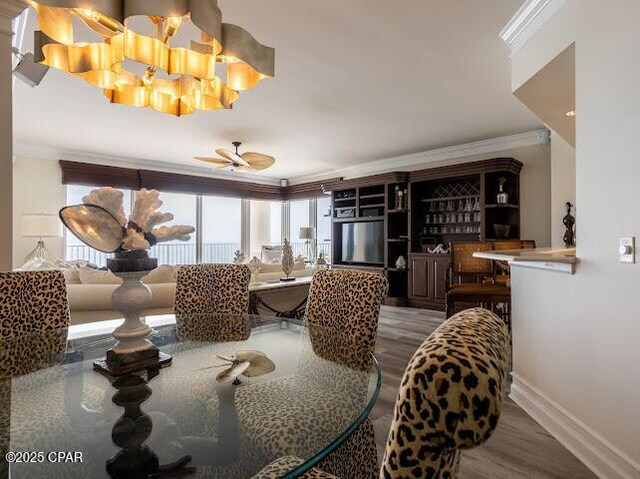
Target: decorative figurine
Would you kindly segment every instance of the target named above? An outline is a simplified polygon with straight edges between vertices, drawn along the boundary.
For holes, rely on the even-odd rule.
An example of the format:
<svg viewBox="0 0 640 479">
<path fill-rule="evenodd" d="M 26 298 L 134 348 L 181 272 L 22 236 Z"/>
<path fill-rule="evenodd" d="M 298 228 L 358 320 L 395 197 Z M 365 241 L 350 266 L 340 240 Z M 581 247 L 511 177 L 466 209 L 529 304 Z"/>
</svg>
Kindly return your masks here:
<svg viewBox="0 0 640 479">
<path fill-rule="evenodd" d="M 405 256 L 399 255 L 395 263 L 396 268 L 399 270 L 405 270 L 407 265 L 406 261 L 404 257 Z"/>
<path fill-rule="evenodd" d="M 293 281 L 296 279 L 294 277 L 290 277 L 294 265 L 294 261 L 293 252 L 289 240 L 285 238 L 283 244 L 282 265 L 282 269 L 286 276 L 287 277 L 280 278 L 280 281 Z"/>
<path fill-rule="evenodd" d="M 450 248 L 445 248 L 443 244 L 441 243 L 435 247 L 431 249 L 427 249 L 427 252 L 431 254 L 449 254 L 450 252 Z"/>
<path fill-rule="evenodd" d="M 398 186 L 397 184 L 394 189 L 395 193 L 394 201 L 395 205 L 395 210 L 400 210 L 401 208 L 400 188 L 399 184 Z"/>
<path fill-rule="evenodd" d="M 237 249 L 234 253 L 233 264 L 243 264 L 245 261 L 246 257 L 244 253 Z"/>
<path fill-rule="evenodd" d="M 117 276 L 123 279 L 123 283 L 112 293 L 112 306 L 125 317 L 124 323 L 114 330 L 113 335 L 118 341 L 115 346 L 107 351 L 107 358 L 94 361 L 94 368 L 108 376 L 120 376 L 143 369 L 168 365 L 171 361 L 171 356 L 160 352 L 146 337 L 152 329 L 140 320 L 141 313 L 152 303 L 151 289 L 140 280 L 157 266 L 157 259 L 148 257 L 148 250 L 157 243 L 171 240 L 188 241 L 195 230 L 192 226 L 157 226 L 174 219 L 173 214 L 157 211 L 162 205 L 158 191 L 143 189 L 137 192 L 131 214 L 127 220 L 124 210 L 122 192 L 110 187 L 94 190 L 83 198 L 83 204 L 61 208 L 59 215 L 64 225 L 79 239 L 90 247 L 106 253 L 115 253 L 115 258 L 107 258 L 107 267 Z"/>
<path fill-rule="evenodd" d="M 504 190 L 504 186 L 507 182 L 507 178 L 503 176 L 502 176 L 498 178 L 499 188 L 499 192 L 497 196 L 497 203 L 500 204 L 506 204 L 508 203 L 509 195 Z"/>
<path fill-rule="evenodd" d="M 326 269 L 328 266 L 327 262 L 324 256 L 325 252 L 321 251 L 318 256 L 314 265 L 316 269 Z"/>
<path fill-rule="evenodd" d="M 261 261 L 258 257 L 254 256 L 247 264 L 251 272 L 251 283 L 255 285 L 257 273 L 258 274 L 259 273 Z"/>
<path fill-rule="evenodd" d="M 573 229 L 575 224 L 575 217 L 571 214 L 571 210 L 573 206 L 570 202 L 566 202 L 565 207 L 566 205 L 567 213 L 563 219 L 563 224 L 565 225 L 566 229 L 563 239 L 566 247 L 575 247 L 575 233 Z"/>
</svg>

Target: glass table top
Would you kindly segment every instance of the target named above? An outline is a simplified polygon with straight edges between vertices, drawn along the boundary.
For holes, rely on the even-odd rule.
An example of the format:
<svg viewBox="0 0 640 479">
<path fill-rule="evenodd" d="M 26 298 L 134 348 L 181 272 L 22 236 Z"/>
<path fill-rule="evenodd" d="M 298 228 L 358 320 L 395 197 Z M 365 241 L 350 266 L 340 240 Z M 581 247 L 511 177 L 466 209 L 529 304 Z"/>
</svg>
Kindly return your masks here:
<svg viewBox="0 0 640 479">
<path fill-rule="evenodd" d="M 93 370 L 93 360 L 103 357 L 116 340 L 97 328 L 96 333 L 70 334 L 67 328 L 0 340 L 0 478 L 9 470 L 10 478 L 85 478 L 190 477 L 251 478 L 265 466 L 283 456 L 297 456 L 302 462 L 283 477 L 291 479 L 311 468 L 342 443 L 366 418 L 377 398 L 380 386 L 380 371 L 372 352 L 359 345 L 354 337 L 333 330 L 288 319 L 252 316 L 171 315 L 166 324 L 154 327 L 149 339 L 163 352 L 173 355 L 171 366 L 110 379 Z M 275 371 L 259 376 L 239 376 L 239 384 L 218 382 L 215 377 L 229 366 L 220 357 L 231 358 L 240 351 L 260 351 L 275 364 Z"/>
</svg>

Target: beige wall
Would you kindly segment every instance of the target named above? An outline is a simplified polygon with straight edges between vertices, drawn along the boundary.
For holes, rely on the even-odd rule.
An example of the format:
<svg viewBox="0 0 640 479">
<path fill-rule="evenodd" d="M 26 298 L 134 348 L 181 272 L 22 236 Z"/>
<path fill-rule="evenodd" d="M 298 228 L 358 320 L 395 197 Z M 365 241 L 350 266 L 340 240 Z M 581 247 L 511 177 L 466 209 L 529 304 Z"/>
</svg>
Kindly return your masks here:
<svg viewBox="0 0 640 479">
<path fill-rule="evenodd" d="M 451 160 L 429 163 L 412 167 L 411 170 L 416 170 L 500 157 L 512 157 L 522 162 L 524 166 L 520 176 L 521 188 L 521 239 L 534 239 L 538 246 L 549 246 L 551 242 L 551 155 L 550 143 L 524 147 L 478 155 L 463 157 Z"/>
<path fill-rule="evenodd" d="M 14 237 L 13 260 L 13 268 L 23 266 L 25 256 L 36 246 L 37 238 L 22 238 L 21 233 L 21 219 L 23 214 L 46 213 L 56 215 L 61 208 L 66 205 L 66 189 L 61 182 L 61 172 L 57 161 L 43 160 L 35 160 L 20 158 L 14 161 L 13 192 L 14 207 L 13 212 Z M 64 238 L 48 238 L 44 239 L 46 247 L 57 257 L 62 258 L 64 254 Z"/>
<path fill-rule="evenodd" d="M 639 30 L 640 4 L 637 0 L 569 0 L 567 6 L 575 11 L 576 33 L 577 138 L 576 151 L 576 190 L 579 264 L 575 276 L 513 267 L 513 337 L 514 373 L 532 386 L 547 405 L 557 405 L 557 422 L 564 436 L 603 477 L 627 478 L 640 477 L 639 405 L 640 329 L 640 264 L 621 264 L 618 259 L 618 239 L 623 236 L 640 236 L 640 143 L 638 135 L 640 131 L 640 82 Z M 526 48 L 535 48 L 537 37 Z M 562 429 L 562 420 L 573 426 Z"/>
<path fill-rule="evenodd" d="M 577 207 L 576 202 L 576 149 L 556 133 L 552 131 L 551 138 L 551 246 L 558 247 L 564 246 L 563 236 L 566 230 L 562 222 L 562 220 L 566 214 L 565 202 L 570 202 Z"/>
</svg>

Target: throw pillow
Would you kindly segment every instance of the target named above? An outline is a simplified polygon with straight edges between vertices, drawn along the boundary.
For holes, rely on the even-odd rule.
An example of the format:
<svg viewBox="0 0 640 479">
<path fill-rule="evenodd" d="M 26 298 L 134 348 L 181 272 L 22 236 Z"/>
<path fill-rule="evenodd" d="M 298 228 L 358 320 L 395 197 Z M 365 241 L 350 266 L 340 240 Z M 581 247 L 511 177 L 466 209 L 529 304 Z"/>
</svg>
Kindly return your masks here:
<svg viewBox="0 0 640 479">
<path fill-rule="evenodd" d="M 79 270 L 79 274 L 80 280 L 82 284 L 120 284 L 123 280 L 114 275 L 111 271 L 107 270 L 97 270 L 90 268 L 86 267 Z"/>
<path fill-rule="evenodd" d="M 173 266 L 169 265 L 161 265 L 142 278 L 142 282 L 146 284 L 153 284 L 172 283 L 176 283 L 176 274 Z"/>
<path fill-rule="evenodd" d="M 280 272 L 282 271 L 282 267 L 281 263 L 268 263 L 260 262 L 260 266 L 259 273 L 269 273 Z"/>
<path fill-rule="evenodd" d="M 80 273 L 79 268 L 75 266 L 71 266 L 63 272 L 65 279 L 66 284 L 81 284 Z"/>
</svg>

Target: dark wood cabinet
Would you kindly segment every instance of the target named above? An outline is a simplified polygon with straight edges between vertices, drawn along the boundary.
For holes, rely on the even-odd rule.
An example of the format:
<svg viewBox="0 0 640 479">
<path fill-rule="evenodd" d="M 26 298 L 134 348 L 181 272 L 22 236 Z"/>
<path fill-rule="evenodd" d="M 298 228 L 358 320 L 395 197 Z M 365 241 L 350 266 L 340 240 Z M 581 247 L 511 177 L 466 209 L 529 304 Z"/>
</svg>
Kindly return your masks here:
<svg viewBox="0 0 640 479">
<path fill-rule="evenodd" d="M 447 270 L 450 264 L 450 259 L 449 255 L 437 254 L 409 253 L 409 290 L 408 299 L 410 305 L 440 310 L 445 310 L 446 286 Z"/>
<path fill-rule="evenodd" d="M 445 310 L 447 271 L 450 265 L 450 256 L 446 254 L 431 254 L 426 251 L 440 244 L 446 249 L 450 243 L 463 242 L 491 241 L 520 238 L 520 186 L 519 179 L 522 163 L 512 158 L 496 158 L 408 172 L 395 172 L 331 182 L 323 187 L 324 192 L 331 192 L 333 205 L 332 216 L 333 231 L 332 246 L 334 267 L 346 267 L 379 271 L 384 273 L 390 282 L 387 304 L 412 306 L 440 310 Z M 370 221 L 384 222 L 384 259 L 373 265 L 344 264 L 342 252 L 343 224 Z M 401 256 L 408 260 L 407 268 L 396 268 L 396 261 Z M 405 199 L 399 206 L 396 201 L 396 188 L 403 193 Z"/>
</svg>

